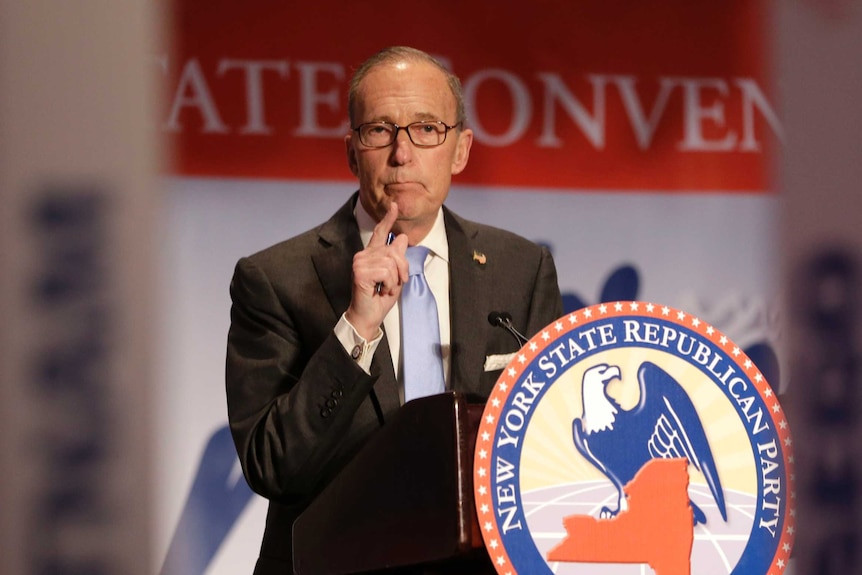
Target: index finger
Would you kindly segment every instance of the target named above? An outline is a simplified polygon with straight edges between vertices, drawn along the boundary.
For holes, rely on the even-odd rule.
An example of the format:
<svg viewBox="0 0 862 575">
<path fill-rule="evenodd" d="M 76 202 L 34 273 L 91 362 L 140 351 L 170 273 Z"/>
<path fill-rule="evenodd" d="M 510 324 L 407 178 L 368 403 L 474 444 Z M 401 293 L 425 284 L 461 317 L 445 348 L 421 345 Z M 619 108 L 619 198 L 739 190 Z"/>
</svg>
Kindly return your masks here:
<svg viewBox="0 0 862 575">
<path fill-rule="evenodd" d="M 374 246 L 381 246 L 387 244 L 387 238 L 398 216 L 398 207 L 396 203 L 392 201 L 385 216 L 375 227 L 368 245 L 369 247 Z"/>
</svg>

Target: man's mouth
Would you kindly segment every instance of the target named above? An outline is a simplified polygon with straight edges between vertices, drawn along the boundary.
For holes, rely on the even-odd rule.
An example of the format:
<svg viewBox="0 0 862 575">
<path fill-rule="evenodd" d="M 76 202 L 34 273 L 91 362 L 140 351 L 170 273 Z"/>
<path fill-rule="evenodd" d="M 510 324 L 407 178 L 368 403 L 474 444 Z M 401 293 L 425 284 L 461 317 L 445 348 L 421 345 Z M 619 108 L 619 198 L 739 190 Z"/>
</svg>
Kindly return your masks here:
<svg viewBox="0 0 862 575">
<path fill-rule="evenodd" d="M 410 181 L 403 182 L 393 182 L 384 184 L 385 190 L 398 191 L 402 189 L 414 187 L 420 185 L 416 182 Z"/>
</svg>

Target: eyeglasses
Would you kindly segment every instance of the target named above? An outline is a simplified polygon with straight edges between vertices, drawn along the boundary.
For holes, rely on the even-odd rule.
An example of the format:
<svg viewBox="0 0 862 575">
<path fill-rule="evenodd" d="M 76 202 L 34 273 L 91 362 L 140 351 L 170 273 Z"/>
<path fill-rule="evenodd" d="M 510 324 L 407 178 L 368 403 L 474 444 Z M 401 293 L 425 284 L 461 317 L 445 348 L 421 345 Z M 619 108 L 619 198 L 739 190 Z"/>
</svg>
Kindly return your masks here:
<svg viewBox="0 0 862 575">
<path fill-rule="evenodd" d="M 461 122 L 450 126 L 441 121 L 419 121 L 403 126 L 388 122 L 378 122 L 364 123 L 353 129 L 359 136 L 360 142 L 364 145 L 371 148 L 383 148 L 392 145 L 395 141 L 400 130 L 406 131 L 411 142 L 418 147 L 434 147 L 443 144 L 449 131 L 460 126 Z"/>
</svg>

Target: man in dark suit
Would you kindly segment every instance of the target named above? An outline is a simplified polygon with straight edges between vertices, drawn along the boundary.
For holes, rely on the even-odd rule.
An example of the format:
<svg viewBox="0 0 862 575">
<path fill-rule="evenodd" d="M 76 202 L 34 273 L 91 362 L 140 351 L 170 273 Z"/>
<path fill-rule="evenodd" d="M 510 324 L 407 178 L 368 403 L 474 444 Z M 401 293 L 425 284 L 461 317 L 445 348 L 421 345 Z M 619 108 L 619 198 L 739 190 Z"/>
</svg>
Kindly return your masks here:
<svg viewBox="0 0 862 575">
<path fill-rule="evenodd" d="M 345 139 L 348 163 L 359 182 L 359 190 L 330 220 L 305 233 L 238 261 L 231 287 L 232 303 L 226 373 L 229 422 L 246 478 L 253 489 L 271 501 L 256 575 L 292 573 L 291 526 L 308 503 L 332 480 L 388 415 L 401 407 L 405 396 L 401 339 L 412 326 L 399 324 L 401 290 L 408 280 L 407 246 L 424 245 L 431 251 L 424 270 L 438 307 L 441 357 L 445 388 L 487 398 L 501 370 L 500 356 L 514 352 L 518 347 L 506 332 L 487 323 L 487 314 L 494 309 L 511 313 L 514 325 L 531 335 L 563 314 L 554 264 L 548 250 L 506 231 L 464 220 L 444 207 L 452 176 L 461 172 L 467 164 L 473 134 L 466 126 L 459 80 L 427 54 L 408 48 L 390 48 L 374 56 L 358 69 L 351 83 L 348 105 L 352 129 Z"/>
</svg>

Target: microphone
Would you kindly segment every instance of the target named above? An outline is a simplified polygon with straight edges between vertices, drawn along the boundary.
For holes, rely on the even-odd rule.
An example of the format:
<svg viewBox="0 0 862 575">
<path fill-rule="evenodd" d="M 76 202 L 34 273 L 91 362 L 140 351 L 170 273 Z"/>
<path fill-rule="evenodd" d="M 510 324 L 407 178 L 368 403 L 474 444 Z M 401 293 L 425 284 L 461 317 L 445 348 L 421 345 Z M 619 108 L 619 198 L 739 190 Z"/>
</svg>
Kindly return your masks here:
<svg viewBox="0 0 862 575">
<path fill-rule="evenodd" d="M 491 311 L 488 316 L 488 320 L 491 325 L 497 327 L 501 327 L 507 331 L 515 338 L 519 348 L 526 344 L 529 340 L 525 336 L 515 329 L 512 323 L 512 316 L 507 312 L 503 312 Z"/>
</svg>

